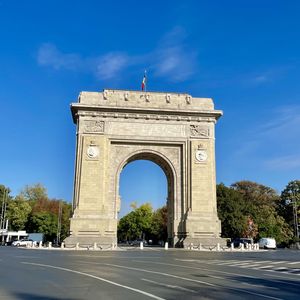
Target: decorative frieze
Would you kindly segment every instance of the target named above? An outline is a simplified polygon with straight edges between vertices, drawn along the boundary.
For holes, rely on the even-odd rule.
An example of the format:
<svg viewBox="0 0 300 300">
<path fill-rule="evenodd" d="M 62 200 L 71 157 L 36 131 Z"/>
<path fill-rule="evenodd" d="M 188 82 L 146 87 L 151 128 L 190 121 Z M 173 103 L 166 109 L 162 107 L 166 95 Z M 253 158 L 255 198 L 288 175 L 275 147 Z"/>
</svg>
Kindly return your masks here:
<svg viewBox="0 0 300 300">
<path fill-rule="evenodd" d="M 204 117 L 183 115 L 169 114 L 164 114 L 154 113 L 148 114 L 131 112 L 133 113 L 113 112 L 95 112 L 84 111 L 76 113 L 76 116 L 98 118 L 96 119 L 103 118 L 126 119 L 132 119 L 155 120 L 162 120 L 188 122 L 211 122 L 215 123 L 215 118 L 211 117 Z M 199 132 L 200 125 L 190 125 L 194 128 L 191 127 L 191 136 L 205 136 L 203 129 Z M 93 125 L 89 124 L 88 127 L 94 127 Z M 97 122 L 92 120 L 89 122 Z"/>
<path fill-rule="evenodd" d="M 193 137 L 201 137 L 208 138 L 210 134 L 209 132 L 209 128 L 207 127 L 206 127 L 199 125 L 190 125 L 190 135 Z"/>
<path fill-rule="evenodd" d="M 84 120 L 83 132 L 84 131 L 86 133 L 103 133 L 104 131 L 104 121 L 96 120 Z"/>
</svg>

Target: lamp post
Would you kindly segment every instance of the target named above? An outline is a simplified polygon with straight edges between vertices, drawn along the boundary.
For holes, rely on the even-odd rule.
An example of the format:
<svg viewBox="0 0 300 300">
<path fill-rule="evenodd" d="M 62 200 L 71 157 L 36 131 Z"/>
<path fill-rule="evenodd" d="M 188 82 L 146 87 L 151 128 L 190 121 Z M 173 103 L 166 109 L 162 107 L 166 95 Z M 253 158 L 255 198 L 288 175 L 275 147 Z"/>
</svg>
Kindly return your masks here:
<svg viewBox="0 0 300 300">
<path fill-rule="evenodd" d="M 287 200 L 286 203 L 287 204 L 292 204 L 293 211 L 293 215 L 294 231 L 294 237 L 297 239 L 296 244 L 299 249 L 299 240 L 298 242 L 299 237 L 299 233 L 298 216 L 298 207 L 296 195 L 293 193 L 292 199 Z"/>
<path fill-rule="evenodd" d="M 294 220 L 295 236 L 297 238 L 299 238 L 299 233 L 298 216 L 298 207 L 296 199 L 295 199 L 292 201 L 293 205 L 293 216 Z"/>
</svg>

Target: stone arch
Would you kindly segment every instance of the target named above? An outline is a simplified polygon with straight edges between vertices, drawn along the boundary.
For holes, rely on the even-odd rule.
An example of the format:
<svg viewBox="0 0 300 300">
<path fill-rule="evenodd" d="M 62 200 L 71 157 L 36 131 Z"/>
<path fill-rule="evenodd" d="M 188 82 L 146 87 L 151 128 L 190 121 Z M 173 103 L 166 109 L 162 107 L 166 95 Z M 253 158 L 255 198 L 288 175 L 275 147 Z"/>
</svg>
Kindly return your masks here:
<svg viewBox="0 0 300 300">
<path fill-rule="evenodd" d="M 117 199 L 119 192 L 119 177 L 121 171 L 128 162 L 138 159 L 148 159 L 156 163 L 162 168 L 166 175 L 168 183 L 168 194 L 172 209 L 170 237 L 172 244 L 189 247 L 191 243 L 198 244 L 214 245 L 218 242 L 223 243 L 220 234 L 221 228 L 216 209 L 215 139 L 215 124 L 223 112 L 215 109 L 211 98 L 194 98 L 187 94 L 173 93 L 112 90 L 105 90 L 101 92 L 81 92 L 77 102 L 71 105 L 73 119 L 77 126 L 76 137 L 76 154 L 73 205 L 73 213 L 70 226 L 70 235 L 65 241 L 66 245 L 83 244 L 117 244 Z"/>
</svg>

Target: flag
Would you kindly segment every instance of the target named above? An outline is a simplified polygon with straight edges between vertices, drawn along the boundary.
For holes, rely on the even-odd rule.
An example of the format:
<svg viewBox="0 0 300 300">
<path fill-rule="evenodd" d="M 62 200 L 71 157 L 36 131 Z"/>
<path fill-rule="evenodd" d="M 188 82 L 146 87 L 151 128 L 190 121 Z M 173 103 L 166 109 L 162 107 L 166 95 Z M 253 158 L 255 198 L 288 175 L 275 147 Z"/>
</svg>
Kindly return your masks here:
<svg viewBox="0 0 300 300">
<path fill-rule="evenodd" d="M 146 75 L 146 71 L 145 71 L 141 86 L 142 90 L 142 91 L 146 90 L 146 78 L 147 80 Z"/>
</svg>

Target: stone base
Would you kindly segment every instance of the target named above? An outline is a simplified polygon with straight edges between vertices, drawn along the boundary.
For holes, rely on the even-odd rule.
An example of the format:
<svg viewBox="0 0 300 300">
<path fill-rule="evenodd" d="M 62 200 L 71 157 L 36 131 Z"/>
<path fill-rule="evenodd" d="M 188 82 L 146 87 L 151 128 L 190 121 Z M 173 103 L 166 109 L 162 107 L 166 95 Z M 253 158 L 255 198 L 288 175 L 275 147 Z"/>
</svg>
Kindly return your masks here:
<svg viewBox="0 0 300 300">
<path fill-rule="evenodd" d="M 77 244 L 78 246 L 82 248 L 87 247 L 92 247 L 96 244 L 98 248 L 102 248 L 104 249 L 110 247 L 116 247 L 117 243 L 117 238 L 115 237 L 92 236 L 79 236 L 71 235 L 64 240 L 65 246 L 66 248 L 71 247 L 76 247 Z"/>
<path fill-rule="evenodd" d="M 200 244 L 205 247 L 213 247 L 217 245 L 219 243 L 221 247 L 227 246 L 226 245 L 226 243 L 227 239 L 219 237 L 198 237 L 190 238 L 192 237 L 187 237 L 183 242 L 183 248 L 189 248 L 191 245 L 192 244 L 195 246 L 199 246 Z"/>
</svg>

